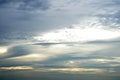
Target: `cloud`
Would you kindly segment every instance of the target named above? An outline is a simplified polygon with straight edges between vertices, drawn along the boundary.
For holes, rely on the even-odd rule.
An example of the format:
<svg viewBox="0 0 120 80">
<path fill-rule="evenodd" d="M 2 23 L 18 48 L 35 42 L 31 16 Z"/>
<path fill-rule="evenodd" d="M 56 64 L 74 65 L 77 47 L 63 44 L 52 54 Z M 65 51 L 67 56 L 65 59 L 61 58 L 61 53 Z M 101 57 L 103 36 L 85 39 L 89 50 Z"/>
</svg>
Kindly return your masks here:
<svg viewBox="0 0 120 80">
<path fill-rule="evenodd" d="M 2 7 L 6 7 L 9 8 L 7 7 L 14 8 L 20 10 L 35 10 L 36 9 L 45 10 L 49 8 L 49 4 L 47 0 L 33 0 L 35 1 L 31 0 L 27 1 L 29 0 L 19 0 L 21 1 L 17 0 L 9 0 L 11 1 L 7 0 L 0 0 L 0 4 Z"/>
<path fill-rule="evenodd" d="M 120 32 L 119 28 L 120 26 L 120 14 L 119 16 L 120 11 L 119 7 L 120 1 L 116 0 L 0 0 L 0 65 L 0 80 L 15 80 L 14 77 L 23 80 L 36 78 L 36 80 L 42 79 L 45 80 L 51 79 L 52 80 L 57 79 L 70 80 L 78 79 L 89 80 L 87 79 L 94 80 L 116 80 L 120 73 L 119 68 L 120 60 L 119 56 L 120 56 L 119 52 Z M 86 76 L 86 74 L 94 74 L 91 76 Z M 102 74 L 102 75 L 98 78 L 97 74 Z M 2 71 L 4 70 L 12 70 L 10 71 Z M 56 77 L 57 73 L 60 75 Z M 67 79 L 66 78 L 67 75 Z"/>
<path fill-rule="evenodd" d="M 107 72 L 107 71 L 103 69 L 91 68 L 61 68 L 53 69 L 55 68 L 51 69 L 47 69 L 50 71 L 56 71 L 66 73 L 74 73 L 87 74 L 96 74 L 103 73 Z"/>
<path fill-rule="evenodd" d="M 117 43 L 107 44 L 106 42 L 106 44 L 110 46 L 111 47 L 101 50 L 100 50 L 93 52 L 94 53 L 89 55 L 99 56 L 103 56 L 103 55 L 107 57 L 109 56 L 110 57 L 115 57 L 120 56 L 119 52 L 119 48 L 117 44 L 118 44 L 120 43 L 115 44 Z M 104 43 L 104 44 L 105 44 L 105 43 Z"/>
<path fill-rule="evenodd" d="M 92 59 L 92 61 L 100 63 L 115 63 L 113 62 L 118 63 L 120 63 L 120 57 L 116 57 L 114 58 L 115 57 L 108 59 L 107 58 L 105 59 L 106 58 L 102 59 L 97 58 L 99 59 Z"/>
<path fill-rule="evenodd" d="M 107 1 L 101 0 L 88 0 L 86 1 L 80 0 L 81 1 L 77 0 L 76 1 L 70 0 L 65 0 L 67 1 L 61 0 L 62 1 L 52 0 L 48 1 L 48 0 L 28 0 L 8 0 L 1 0 L 1 5 L 6 5 L 10 7 L 4 8 L 6 9 L 2 8 L 0 10 L 1 22 L 1 26 L 3 26 L 1 32 L 6 31 L 25 31 L 34 30 L 40 32 L 44 31 L 63 27 L 72 25 L 80 22 L 84 19 L 88 19 L 90 17 L 97 17 L 102 18 L 98 16 L 101 15 L 109 15 L 106 13 L 112 13 L 113 10 L 117 12 L 118 10 L 118 9 L 115 5 L 114 1 L 110 0 L 105 0 Z M 17 10 L 11 9 L 10 5 L 16 8 L 17 8 Z M 111 10 L 108 12 L 109 8 Z M 105 9 L 108 8 L 107 10 Z M 115 15 L 114 13 L 113 15 Z"/>
<path fill-rule="evenodd" d="M 0 47 L 0 55 L 6 53 L 8 51 L 7 47 Z"/>
<path fill-rule="evenodd" d="M 34 69 L 32 67 L 28 66 L 15 66 L 13 67 L 0 67 L 0 70 L 29 70 Z"/>
<path fill-rule="evenodd" d="M 98 74 L 109 73 L 110 70 L 108 70 L 100 68 L 37 68 L 39 69 L 35 69 L 34 71 L 41 72 L 52 72 L 57 73 L 55 72 L 60 73 L 74 74 Z"/>
<path fill-rule="evenodd" d="M 30 53 L 31 51 L 27 49 L 30 49 L 24 46 L 18 46 L 20 45 L 16 46 L 18 45 L 14 46 L 10 48 L 8 53 L 9 53 L 7 57 L 6 55 L 7 58 L 12 57 L 14 57 L 26 55 Z"/>
<path fill-rule="evenodd" d="M 87 27 L 86 25 L 86 28 L 83 24 L 84 28 L 79 27 L 81 26 L 81 24 L 79 25 L 73 26 L 73 28 L 67 28 L 59 29 L 55 31 L 48 32 L 43 34 L 40 35 L 42 36 L 38 36 L 32 37 L 35 39 L 41 42 L 46 42 L 44 43 L 49 42 L 56 42 L 54 43 L 59 42 L 57 43 L 66 42 L 84 42 L 98 40 L 108 40 L 120 37 L 119 32 L 119 30 L 107 30 L 103 28 L 105 27 L 101 25 L 97 26 L 96 25 L 91 27 Z M 91 26 L 91 24 L 86 24 L 89 26 Z"/>
<path fill-rule="evenodd" d="M 21 56 L 8 58 L 8 60 L 10 60 L 20 62 L 31 62 L 38 61 L 42 61 L 48 58 L 48 56 L 46 55 L 41 54 L 37 54 L 33 53 L 35 54 L 30 54 Z"/>
</svg>

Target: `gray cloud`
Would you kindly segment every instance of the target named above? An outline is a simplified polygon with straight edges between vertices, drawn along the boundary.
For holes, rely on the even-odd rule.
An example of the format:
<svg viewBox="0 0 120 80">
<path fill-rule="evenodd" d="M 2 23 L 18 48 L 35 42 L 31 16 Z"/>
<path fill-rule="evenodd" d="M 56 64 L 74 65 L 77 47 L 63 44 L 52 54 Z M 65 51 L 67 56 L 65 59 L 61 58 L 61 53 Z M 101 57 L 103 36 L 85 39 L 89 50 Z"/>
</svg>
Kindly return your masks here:
<svg viewBox="0 0 120 80">
<path fill-rule="evenodd" d="M 98 16 L 100 21 L 102 25 L 106 26 L 106 29 L 112 28 L 115 29 L 120 29 L 120 23 L 119 25 L 120 21 L 120 14 L 119 16 L 120 12 L 118 10 L 116 13 L 112 14 L 106 14 L 100 15 Z"/>
<path fill-rule="evenodd" d="M 14 46 L 16 47 L 11 47 L 13 48 L 9 49 L 9 53 L 7 57 L 9 58 L 14 57 L 16 57 L 29 54 L 31 52 L 27 47 L 23 46 Z"/>
<path fill-rule="evenodd" d="M 8 7 L 17 9 L 22 10 L 32 10 L 36 9 L 45 10 L 49 8 L 49 4 L 47 0 L 33 0 L 35 1 L 31 0 L 0 0 L 0 5 L 4 8 L 10 8 Z"/>
<path fill-rule="evenodd" d="M 110 4 L 113 2 L 108 0 L 103 3 L 101 2 L 103 1 L 94 1 L 96 0 L 90 1 L 92 0 L 84 1 L 77 1 L 79 0 L 74 1 L 70 0 L 64 1 L 57 1 L 51 0 L 53 1 L 43 0 L 23 0 L 1 0 L 0 4 L 2 5 L 0 6 L 6 6 L 6 8 L 0 8 L 0 12 L 1 20 L 0 19 L 1 25 L 1 32 L 4 31 L 12 31 L 12 30 L 16 31 L 21 30 L 19 31 L 39 30 L 39 32 L 46 30 L 58 28 L 73 25 L 71 24 L 79 23 L 79 22 L 81 19 L 91 17 L 98 14 L 104 14 L 100 12 L 108 13 L 107 10 L 104 10 L 103 7 L 107 8 L 106 5 Z M 111 7 L 110 10 L 114 7 L 115 4 L 112 4 L 114 5 L 109 7 Z M 16 9 L 18 10 L 14 10 L 14 8 Z M 115 8 L 116 10 L 119 8 Z M 42 13 L 41 11 L 42 9 Z M 8 6 L 10 7 L 7 7 Z"/>
<path fill-rule="evenodd" d="M 0 18 L 1 16 L 0 23 L 1 21 L 0 26 L 0 32 L 3 34 L 7 32 L 17 31 L 24 31 L 31 32 L 35 31 L 40 32 L 47 31 L 52 29 L 61 28 L 73 25 L 74 24 L 76 24 L 82 21 L 83 20 L 87 19 L 90 17 L 97 17 L 101 20 L 100 22 L 104 25 L 110 26 L 114 26 L 118 27 L 119 23 L 119 17 L 116 16 L 120 13 L 114 13 L 119 11 L 119 9 L 117 6 L 118 3 L 114 1 L 110 0 L 105 0 L 107 1 L 101 0 L 93 0 L 83 1 L 75 0 L 77 1 L 69 0 L 65 0 L 67 1 L 61 0 L 62 1 L 52 0 L 51 1 L 45 0 L 7 0 L 1 0 L 0 3 L 1 6 L 0 11 Z M 111 15 L 109 16 L 113 18 L 112 19 L 106 16 Z M 117 17 L 118 20 L 116 22 L 116 17 Z M 115 22 L 114 23 L 114 24 L 111 23 Z M 116 24 L 117 22 L 117 26 Z M 113 16 L 115 17 L 112 17 Z"/>
</svg>

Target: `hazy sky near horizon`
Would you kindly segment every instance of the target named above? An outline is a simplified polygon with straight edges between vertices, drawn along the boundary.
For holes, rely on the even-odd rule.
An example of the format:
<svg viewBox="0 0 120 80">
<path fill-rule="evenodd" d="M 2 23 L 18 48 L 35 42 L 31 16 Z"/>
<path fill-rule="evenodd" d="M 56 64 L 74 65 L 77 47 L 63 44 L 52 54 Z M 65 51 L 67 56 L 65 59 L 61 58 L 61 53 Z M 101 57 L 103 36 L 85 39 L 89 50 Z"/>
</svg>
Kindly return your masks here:
<svg viewBox="0 0 120 80">
<path fill-rule="evenodd" d="M 57 80 L 55 79 L 62 80 L 89 80 L 87 79 L 94 80 L 120 80 L 120 49 L 119 51 L 120 43 L 120 0 L 0 0 L 0 80 L 19 80 L 17 79 L 26 80 Z"/>
</svg>

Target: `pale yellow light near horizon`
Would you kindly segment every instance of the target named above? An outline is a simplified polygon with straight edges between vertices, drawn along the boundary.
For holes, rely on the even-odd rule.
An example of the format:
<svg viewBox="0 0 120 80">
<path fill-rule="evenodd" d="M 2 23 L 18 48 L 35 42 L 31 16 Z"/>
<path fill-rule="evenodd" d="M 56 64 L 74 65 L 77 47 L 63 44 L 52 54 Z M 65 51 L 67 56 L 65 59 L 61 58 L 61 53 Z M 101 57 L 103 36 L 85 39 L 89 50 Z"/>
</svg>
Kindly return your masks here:
<svg viewBox="0 0 120 80">
<path fill-rule="evenodd" d="M 8 49 L 7 47 L 0 47 L 0 55 L 5 53 L 9 50 Z"/>
<path fill-rule="evenodd" d="M 32 67 L 28 66 L 13 66 L 11 67 L 0 67 L 0 70 L 29 70 L 34 69 Z"/>
</svg>

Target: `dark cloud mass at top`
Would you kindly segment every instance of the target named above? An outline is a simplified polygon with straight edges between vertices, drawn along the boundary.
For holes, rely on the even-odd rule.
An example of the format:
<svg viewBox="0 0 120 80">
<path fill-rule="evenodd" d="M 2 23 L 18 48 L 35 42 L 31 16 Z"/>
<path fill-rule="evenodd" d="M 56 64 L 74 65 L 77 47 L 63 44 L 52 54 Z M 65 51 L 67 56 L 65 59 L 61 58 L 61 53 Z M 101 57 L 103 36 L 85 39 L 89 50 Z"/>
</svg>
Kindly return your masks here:
<svg viewBox="0 0 120 80">
<path fill-rule="evenodd" d="M 49 5 L 48 0 L 0 0 L 0 3 L 1 7 L 5 7 L 3 8 L 7 7 L 10 8 L 8 7 L 14 8 L 20 10 L 32 10 L 36 9 L 45 10 L 49 8 L 50 4 Z"/>
<path fill-rule="evenodd" d="M 49 29 L 54 29 L 67 27 L 78 23 L 83 21 L 84 20 L 88 20 L 88 18 L 93 17 L 100 19 L 100 22 L 98 23 L 101 23 L 107 27 L 119 27 L 119 10 L 120 12 L 119 5 L 119 1 L 117 0 L 86 0 L 88 1 L 80 0 L 74 0 L 76 1 L 70 0 L 65 0 L 67 1 L 61 0 L 60 1 L 54 0 L 0 0 L 0 28 L 1 28 L 0 32 L 8 32 L 13 30 L 16 31 L 37 31 L 41 32 L 51 30 Z M 113 23 L 115 24 L 112 24 Z"/>
</svg>

